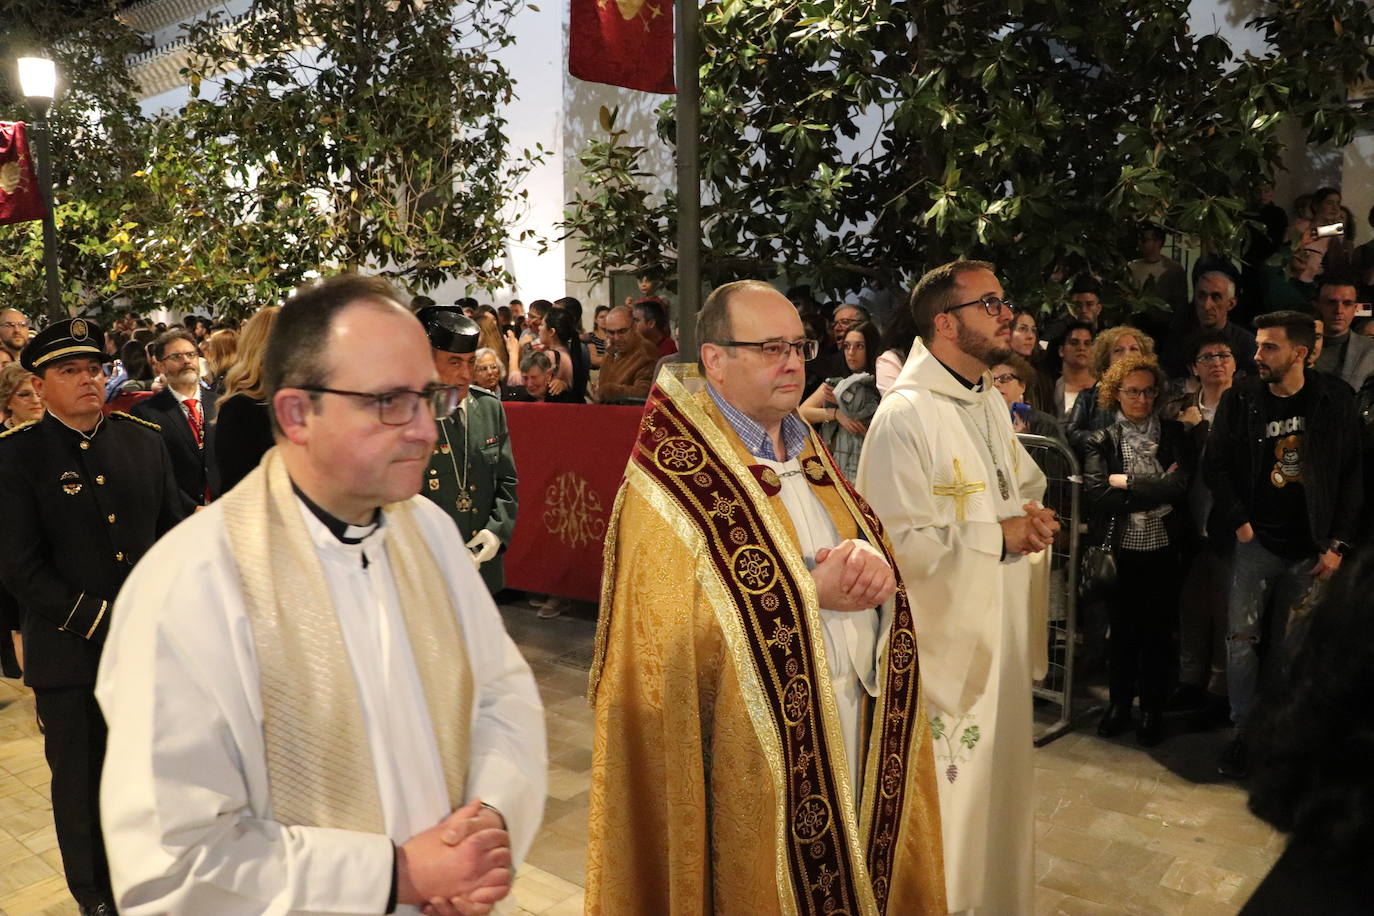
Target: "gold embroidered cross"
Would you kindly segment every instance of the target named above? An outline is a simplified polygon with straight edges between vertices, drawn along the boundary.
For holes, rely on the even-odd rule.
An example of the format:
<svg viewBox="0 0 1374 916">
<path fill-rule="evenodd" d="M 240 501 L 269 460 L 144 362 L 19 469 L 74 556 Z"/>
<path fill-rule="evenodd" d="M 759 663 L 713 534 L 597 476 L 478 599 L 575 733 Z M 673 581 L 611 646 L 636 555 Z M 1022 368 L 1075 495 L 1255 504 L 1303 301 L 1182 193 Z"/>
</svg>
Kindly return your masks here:
<svg viewBox="0 0 1374 916">
<path fill-rule="evenodd" d="M 951 484 L 938 484 L 933 486 L 932 491 L 936 496 L 945 496 L 954 500 L 956 521 L 962 522 L 966 520 L 966 504 L 968 500 L 986 489 L 986 484 L 982 481 L 967 482 L 963 476 L 960 461 L 956 457 L 953 461 L 953 478 Z"/>
</svg>

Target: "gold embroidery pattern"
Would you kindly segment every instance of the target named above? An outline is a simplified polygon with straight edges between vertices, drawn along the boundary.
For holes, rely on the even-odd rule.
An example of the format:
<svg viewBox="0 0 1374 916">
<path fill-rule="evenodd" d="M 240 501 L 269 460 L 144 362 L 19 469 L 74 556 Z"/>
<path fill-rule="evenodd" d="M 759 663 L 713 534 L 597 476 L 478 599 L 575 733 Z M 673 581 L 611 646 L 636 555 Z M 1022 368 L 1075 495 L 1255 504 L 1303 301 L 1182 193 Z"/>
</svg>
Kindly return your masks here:
<svg viewBox="0 0 1374 916">
<path fill-rule="evenodd" d="M 654 453 L 654 462 L 661 469 L 670 473 L 681 475 L 692 474 L 701 469 L 707 460 L 703 450 L 695 443 L 684 437 L 668 437 L 660 443 Z"/>
<path fill-rule="evenodd" d="M 572 548 L 603 539 L 606 531 L 606 513 L 600 497 L 587 480 L 573 472 L 565 472 L 550 482 L 546 490 L 543 519 L 547 532 Z"/>
<path fill-rule="evenodd" d="M 794 726 L 801 722 L 810 710 L 811 704 L 811 689 L 809 680 L 803 676 L 796 676 L 791 679 L 784 690 L 783 699 L 783 706 L 784 718 L 789 726 Z"/>
<path fill-rule="evenodd" d="M 896 672 L 903 673 L 910 668 L 916 656 L 915 636 L 908 630 L 900 629 L 891 640 L 890 656 L 892 669 Z"/>
<path fill-rule="evenodd" d="M 820 795 L 810 795 L 803 799 L 797 806 L 793 814 L 793 834 L 796 839 L 802 842 L 810 843 L 825 835 L 830 829 L 832 821 L 832 810 L 828 801 Z"/>
<path fill-rule="evenodd" d="M 711 515 L 733 526 L 736 513 L 739 511 L 739 504 L 736 500 L 727 498 L 716 492 L 712 493 L 715 502 L 709 511 Z"/>
<path fill-rule="evenodd" d="M 956 521 L 961 522 L 966 521 L 967 505 L 971 500 L 976 506 L 979 498 L 975 495 L 986 490 L 986 484 L 982 481 L 968 481 L 964 478 L 959 458 L 954 458 L 952 475 L 937 474 L 937 483 L 931 488 L 934 495 L 953 499 Z"/>
<path fill-rule="evenodd" d="M 769 590 L 776 581 L 778 576 L 776 559 L 769 553 L 761 548 L 753 545 L 747 545 L 739 548 L 731 559 L 731 565 L 736 582 L 745 590 L 753 594 L 761 594 Z"/>
</svg>

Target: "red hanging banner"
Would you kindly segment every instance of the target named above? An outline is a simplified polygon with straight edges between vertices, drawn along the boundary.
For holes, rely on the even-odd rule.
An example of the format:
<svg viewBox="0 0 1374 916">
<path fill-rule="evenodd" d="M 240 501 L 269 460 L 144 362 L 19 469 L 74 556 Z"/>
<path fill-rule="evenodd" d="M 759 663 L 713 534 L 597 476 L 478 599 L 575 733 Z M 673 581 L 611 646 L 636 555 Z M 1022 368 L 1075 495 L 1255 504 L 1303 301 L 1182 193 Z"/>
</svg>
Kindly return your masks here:
<svg viewBox="0 0 1374 916">
<path fill-rule="evenodd" d="M 569 72 L 580 79 L 650 92 L 674 94 L 674 53 L 673 0 L 570 0 Z"/>
<path fill-rule="evenodd" d="M 0 122 L 0 224 L 6 224 L 41 219 L 47 214 L 35 172 L 34 164 L 29 148 L 26 133 L 26 125 L 22 122 Z"/>
</svg>

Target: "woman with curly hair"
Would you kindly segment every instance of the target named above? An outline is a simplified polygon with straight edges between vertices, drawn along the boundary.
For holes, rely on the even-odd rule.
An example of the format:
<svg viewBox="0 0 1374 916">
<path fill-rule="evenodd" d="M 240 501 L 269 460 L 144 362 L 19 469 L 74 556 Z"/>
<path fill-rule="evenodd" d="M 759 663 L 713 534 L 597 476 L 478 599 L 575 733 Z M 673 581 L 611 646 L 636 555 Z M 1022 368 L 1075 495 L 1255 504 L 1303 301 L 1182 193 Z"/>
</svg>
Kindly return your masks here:
<svg viewBox="0 0 1374 916">
<path fill-rule="evenodd" d="M 1097 729 L 1106 738 L 1120 733 L 1132 725 L 1132 703 L 1139 694 L 1141 715 L 1136 738 L 1141 745 L 1152 746 L 1162 738 L 1162 713 L 1171 661 L 1171 630 L 1177 615 L 1180 550 L 1186 534 L 1186 495 L 1196 459 L 1185 428 L 1176 421 L 1162 420 L 1156 407 L 1167 379 L 1154 358 L 1132 354 L 1114 362 L 1098 384 L 1098 406 L 1114 419 L 1112 424 L 1089 435 L 1086 441 L 1085 492 L 1089 508 L 1092 542 L 1108 546 L 1117 564 L 1117 578 L 1107 602 L 1110 626 L 1109 663 L 1110 704 Z"/>
<path fill-rule="evenodd" d="M 1374 616 L 1369 611 L 1369 595 L 1374 592 L 1374 548 L 1367 547 L 1344 564 L 1306 620 L 1307 632 L 1291 663 L 1282 691 L 1257 706 L 1251 738 L 1251 784 L 1250 811 L 1290 836 L 1285 851 L 1242 910 L 1239 916 L 1274 916 L 1319 912 L 1325 916 L 1350 916 L 1369 913 L 1374 894 L 1374 873 L 1368 866 L 1374 855 L 1374 719 L 1369 698 L 1374 695 Z"/>
<path fill-rule="evenodd" d="M 1128 356 L 1141 356 L 1155 359 L 1155 344 L 1151 337 L 1133 326 L 1121 325 L 1103 331 L 1094 339 L 1091 367 L 1094 376 L 1101 381 L 1112 365 Z M 1093 432 L 1111 426 L 1116 417 L 1115 406 L 1105 407 L 1099 397 L 1101 385 L 1100 381 L 1096 385 L 1080 394 L 1075 401 L 1066 424 L 1067 438 L 1082 460 L 1087 439 Z"/>
</svg>

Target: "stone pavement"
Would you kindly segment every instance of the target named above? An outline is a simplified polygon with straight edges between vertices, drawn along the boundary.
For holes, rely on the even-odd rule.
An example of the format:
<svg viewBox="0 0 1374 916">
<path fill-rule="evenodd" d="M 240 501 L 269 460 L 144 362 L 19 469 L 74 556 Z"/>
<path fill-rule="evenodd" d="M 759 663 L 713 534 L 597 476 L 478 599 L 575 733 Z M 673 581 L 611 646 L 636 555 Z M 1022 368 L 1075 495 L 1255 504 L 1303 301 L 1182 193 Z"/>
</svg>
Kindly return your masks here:
<svg viewBox="0 0 1374 916">
<path fill-rule="evenodd" d="M 1124 741 L 1098 739 L 1090 724 L 1034 752 L 1037 799 L 1037 916 L 1234 916 L 1283 848 L 1283 837 L 1245 811 L 1243 790 L 1214 776 L 1214 764 L 1225 734 L 1171 734 L 1160 746 L 1146 751 Z M 587 809 L 591 759 L 591 712 L 585 701 L 586 670 L 590 661 L 593 622 L 573 615 L 542 621 L 524 603 L 502 607 L 509 628 L 536 673 L 546 710 L 550 758 L 549 793 L 543 827 L 514 886 L 519 916 L 578 916 L 582 911 Z M 51 822 L 47 770 L 34 720 L 32 695 L 14 681 L 0 680 L 0 916 L 77 916 L 64 885 Z"/>
</svg>

